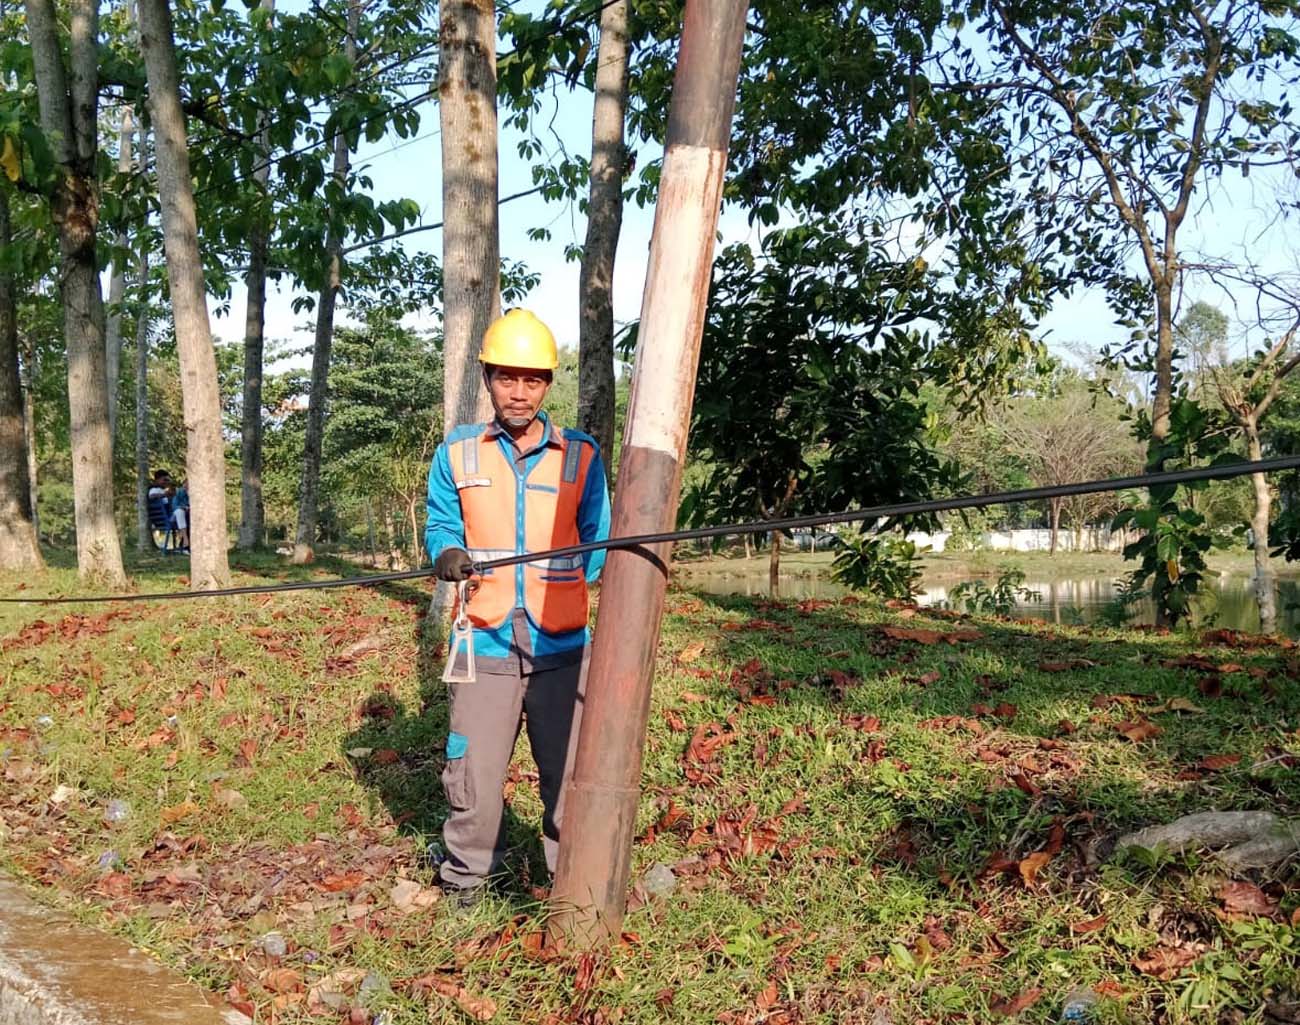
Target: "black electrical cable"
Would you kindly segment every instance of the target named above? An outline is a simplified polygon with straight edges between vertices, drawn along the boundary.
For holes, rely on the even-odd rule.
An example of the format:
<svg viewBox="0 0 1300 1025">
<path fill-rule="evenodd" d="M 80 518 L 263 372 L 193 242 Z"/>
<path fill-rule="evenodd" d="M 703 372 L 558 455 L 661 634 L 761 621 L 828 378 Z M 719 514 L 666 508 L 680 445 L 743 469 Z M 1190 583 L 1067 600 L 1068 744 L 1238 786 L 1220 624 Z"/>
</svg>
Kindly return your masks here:
<svg viewBox="0 0 1300 1025">
<path fill-rule="evenodd" d="M 1271 473 L 1300 468 L 1300 454 L 1258 461 L 1235 463 L 979 495 L 889 504 L 835 513 L 750 522 L 614 538 L 549 550 L 488 560 L 475 564 L 475 572 L 603 550 L 636 548 L 680 541 L 879 519 L 1128 489 L 1167 486 L 1210 480 L 1229 479 L 1255 473 Z M 192 599 L 374 585 L 433 576 L 432 567 L 415 570 L 329 580 L 196 591 L 61 598 L 0 598 L 0 603 L 61 604 Z"/>
</svg>

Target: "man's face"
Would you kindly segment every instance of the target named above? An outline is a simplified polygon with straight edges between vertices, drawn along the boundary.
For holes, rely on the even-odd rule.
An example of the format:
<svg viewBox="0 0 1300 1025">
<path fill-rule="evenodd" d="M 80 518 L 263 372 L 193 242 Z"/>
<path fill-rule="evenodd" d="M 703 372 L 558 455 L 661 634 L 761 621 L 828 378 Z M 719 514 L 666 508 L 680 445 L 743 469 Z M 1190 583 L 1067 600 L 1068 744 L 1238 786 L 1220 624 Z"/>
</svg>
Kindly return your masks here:
<svg viewBox="0 0 1300 1025">
<path fill-rule="evenodd" d="M 488 377 L 488 387 L 492 403 L 497 416 L 508 426 L 518 428 L 527 426 L 538 413 L 551 385 L 551 375 L 546 371 L 532 369 L 505 367 L 494 367 Z"/>
</svg>

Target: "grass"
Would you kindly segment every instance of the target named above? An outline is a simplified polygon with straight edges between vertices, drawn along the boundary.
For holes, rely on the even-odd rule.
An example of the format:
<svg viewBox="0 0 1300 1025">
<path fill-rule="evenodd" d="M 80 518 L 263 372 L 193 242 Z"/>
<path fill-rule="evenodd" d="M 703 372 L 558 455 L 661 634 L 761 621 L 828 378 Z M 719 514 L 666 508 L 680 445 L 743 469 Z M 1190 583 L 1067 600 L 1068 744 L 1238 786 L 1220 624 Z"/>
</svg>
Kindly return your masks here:
<svg viewBox="0 0 1300 1025">
<path fill-rule="evenodd" d="M 426 591 L 408 587 L 73 609 L 0 606 L 0 863 L 49 902 L 124 935 L 264 1022 L 367 1021 L 382 1010 L 393 1025 L 432 1021 L 622 1022 L 829 1023 L 1056 1021 L 1065 992 L 1082 983 L 1102 988 L 1102 1022 L 1259 1022 L 1300 993 L 1300 944 L 1290 923 L 1300 901 L 1292 866 L 1253 880 L 1264 914 L 1240 910 L 1208 857 L 1115 857 L 1107 850 L 1119 831 L 1203 809 L 1263 808 L 1296 816 L 1300 797 L 1292 755 L 1300 752 L 1300 661 L 1289 647 L 1226 648 L 1194 637 L 1071 629 L 886 608 L 867 601 L 773 603 L 669 593 L 647 745 L 634 875 L 659 862 L 676 868 L 676 892 L 634 901 L 622 945 L 597 957 L 560 957 L 538 949 L 544 864 L 536 835 L 540 809 L 526 748 L 519 748 L 509 782 L 510 875 L 499 894 L 466 919 L 399 901 L 393 887 L 407 879 L 431 899 L 443 804 L 438 780 L 446 722 L 439 629 L 425 621 Z M 338 563 L 294 570 L 262 557 L 241 564 L 240 582 L 356 572 Z M 183 564 L 154 562 L 135 567 L 141 591 L 173 587 Z M 1203 672 L 1161 665 L 1194 651 L 1228 670 L 1202 694 Z M 76 591 L 75 576 L 66 567 L 24 584 L 31 595 Z M 109 800 L 130 807 L 123 822 L 104 822 Z"/>
</svg>

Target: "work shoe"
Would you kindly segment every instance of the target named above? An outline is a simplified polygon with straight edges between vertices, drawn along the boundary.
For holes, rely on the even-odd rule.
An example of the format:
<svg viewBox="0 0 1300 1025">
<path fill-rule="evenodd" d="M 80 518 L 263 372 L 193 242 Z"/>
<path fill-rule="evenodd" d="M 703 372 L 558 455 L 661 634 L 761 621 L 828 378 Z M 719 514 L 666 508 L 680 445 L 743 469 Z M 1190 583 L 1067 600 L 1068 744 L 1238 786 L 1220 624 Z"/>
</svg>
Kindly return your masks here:
<svg viewBox="0 0 1300 1025">
<path fill-rule="evenodd" d="M 443 893 L 442 903 L 450 914 L 460 917 L 472 913 L 488 895 L 488 887 L 485 883 L 472 887 L 459 887 L 445 882 L 440 885 Z"/>
</svg>

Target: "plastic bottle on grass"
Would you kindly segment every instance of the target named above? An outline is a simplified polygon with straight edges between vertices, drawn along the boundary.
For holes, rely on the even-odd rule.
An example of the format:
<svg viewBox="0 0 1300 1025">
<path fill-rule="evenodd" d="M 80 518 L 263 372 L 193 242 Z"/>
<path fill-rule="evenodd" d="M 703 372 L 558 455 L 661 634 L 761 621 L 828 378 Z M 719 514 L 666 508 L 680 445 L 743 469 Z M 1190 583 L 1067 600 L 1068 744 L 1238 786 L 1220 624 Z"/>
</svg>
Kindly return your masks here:
<svg viewBox="0 0 1300 1025">
<path fill-rule="evenodd" d="M 107 802 L 103 816 L 104 821 L 109 824 L 116 824 L 125 821 L 130 815 L 130 806 L 126 801 L 119 799 L 113 799 Z"/>
<path fill-rule="evenodd" d="M 1059 1020 L 1063 1023 L 1077 1023 L 1088 1022 L 1094 1019 L 1099 997 L 1095 991 L 1088 987 L 1078 987 L 1068 993 L 1065 998 Z"/>
</svg>

